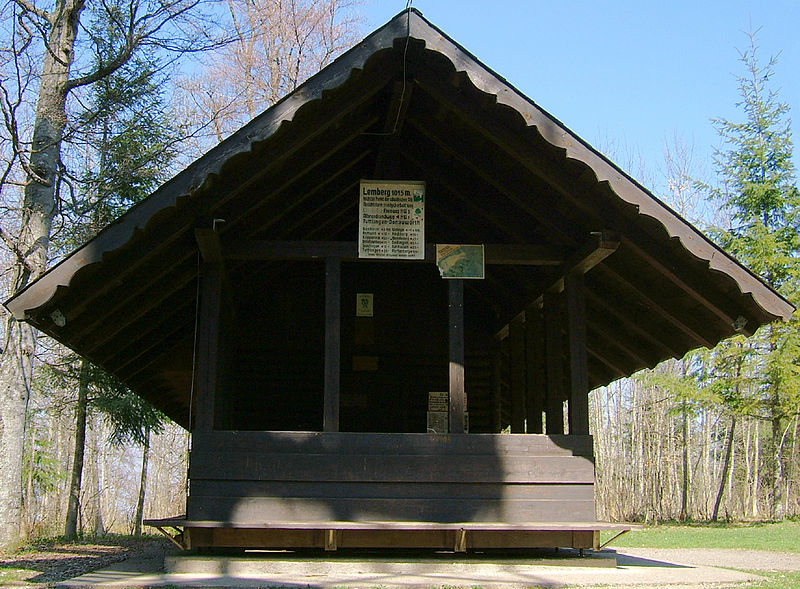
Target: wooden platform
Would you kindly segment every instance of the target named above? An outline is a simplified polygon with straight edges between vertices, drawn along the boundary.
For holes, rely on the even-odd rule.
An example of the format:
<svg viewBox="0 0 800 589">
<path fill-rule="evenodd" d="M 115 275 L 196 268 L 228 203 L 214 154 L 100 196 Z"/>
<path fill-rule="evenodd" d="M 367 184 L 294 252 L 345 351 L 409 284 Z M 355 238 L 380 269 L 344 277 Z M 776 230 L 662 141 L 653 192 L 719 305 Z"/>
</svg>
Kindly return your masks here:
<svg viewBox="0 0 800 589">
<path fill-rule="evenodd" d="M 190 459 L 190 490 L 185 517 L 146 522 L 162 530 L 171 526 L 180 532 L 175 541 L 184 548 L 384 548 L 426 548 L 462 551 L 489 548 L 598 548 L 600 530 L 626 530 L 629 526 L 595 521 L 594 468 L 590 435 L 353 433 L 327 432 L 195 431 Z"/>
<path fill-rule="evenodd" d="M 218 547 L 223 548 L 322 548 L 326 550 L 341 548 L 423 548 L 453 550 L 459 552 L 475 549 L 504 548 L 537 548 L 568 547 L 580 549 L 599 549 L 599 531 L 612 531 L 625 532 L 638 526 L 634 524 L 603 522 L 462 522 L 446 523 L 419 521 L 336 521 L 320 522 L 298 521 L 276 521 L 246 524 L 230 522 L 191 520 L 181 517 L 145 520 L 145 525 L 154 527 L 172 538 L 183 549 Z M 179 536 L 170 536 L 166 528 L 173 528 L 179 532 Z"/>
<path fill-rule="evenodd" d="M 467 522 L 500 522 L 595 521 L 594 470 L 591 436 L 573 436 L 465 434 L 371 434 L 303 432 L 214 431 L 194 434 L 190 459 L 190 488 L 186 517 L 193 521 L 211 521 L 258 525 L 265 521 L 297 522 L 366 521 L 463 523 Z"/>
</svg>

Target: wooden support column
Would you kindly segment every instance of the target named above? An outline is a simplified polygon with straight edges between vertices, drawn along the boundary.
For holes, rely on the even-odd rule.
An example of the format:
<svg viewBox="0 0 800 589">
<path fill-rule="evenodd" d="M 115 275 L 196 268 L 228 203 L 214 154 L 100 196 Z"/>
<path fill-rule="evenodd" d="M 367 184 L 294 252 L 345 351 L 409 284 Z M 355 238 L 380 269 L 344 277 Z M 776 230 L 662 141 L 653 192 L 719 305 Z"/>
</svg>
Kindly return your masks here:
<svg viewBox="0 0 800 589">
<path fill-rule="evenodd" d="M 563 339 L 561 329 L 561 320 L 560 297 L 559 293 L 546 292 L 543 296 L 543 307 L 545 327 L 547 388 L 546 395 L 546 434 L 564 434 L 563 419 L 563 402 L 565 395 L 562 354 L 563 350 Z"/>
<path fill-rule="evenodd" d="M 341 325 L 341 262 L 339 258 L 327 257 L 325 264 L 325 338 L 323 431 L 328 432 L 339 432 L 340 380 L 340 355 L 341 343 L 340 339 Z"/>
<path fill-rule="evenodd" d="M 569 398 L 569 434 L 574 435 L 589 435 L 588 395 L 589 391 L 588 378 L 588 367 L 586 341 L 586 313 L 583 274 L 573 273 L 565 276 L 565 292 L 567 316 L 569 360 L 569 379 L 570 383 Z"/>
<path fill-rule="evenodd" d="M 449 422 L 449 433 L 464 433 L 464 414 L 466 405 L 464 359 L 465 352 L 464 335 L 464 316 L 463 312 L 464 292 L 463 280 L 459 279 L 448 280 L 449 288 Z"/>
<path fill-rule="evenodd" d="M 509 325 L 509 333 L 511 392 L 511 433 L 525 433 L 526 408 L 525 401 L 526 373 L 525 334 L 524 322 L 518 317 Z"/>
<path fill-rule="evenodd" d="M 492 353 L 492 431 L 495 433 L 501 433 L 502 429 L 502 344 L 496 341 Z"/>
<path fill-rule="evenodd" d="M 205 262 L 201 265 L 200 288 L 200 299 L 198 323 L 196 368 L 195 375 L 195 388 L 196 402 L 192 427 L 193 431 L 210 431 L 214 428 L 215 418 L 215 398 L 217 391 L 219 367 L 220 324 L 222 292 L 222 265 L 217 262 Z"/>
<path fill-rule="evenodd" d="M 526 310 L 525 331 L 527 373 L 526 377 L 526 399 L 527 433 L 534 433 L 539 434 L 543 433 L 543 425 L 542 414 L 545 410 L 546 389 L 547 385 L 546 378 L 546 361 L 544 331 L 544 324 L 540 310 L 533 305 Z"/>
</svg>

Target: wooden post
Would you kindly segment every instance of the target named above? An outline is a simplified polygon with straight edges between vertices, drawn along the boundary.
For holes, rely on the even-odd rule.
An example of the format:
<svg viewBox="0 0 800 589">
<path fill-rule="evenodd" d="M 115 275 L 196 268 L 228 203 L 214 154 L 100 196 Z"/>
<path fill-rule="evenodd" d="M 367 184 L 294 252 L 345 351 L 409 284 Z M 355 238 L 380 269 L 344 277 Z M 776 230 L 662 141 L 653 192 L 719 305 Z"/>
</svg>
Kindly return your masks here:
<svg viewBox="0 0 800 589">
<path fill-rule="evenodd" d="M 464 433 L 464 415 L 466 404 L 464 362 L 465 349 L 464 338 L 464 319 L 463 312 L 464 290 L 463 280 L 459 279 L 449 280 L 449 403 L 449 433 Z"/>
<path fill-rule="evenodd" d="M 589 435 L 588 395 L 589 390 L 588 377 L 588 366 L 586 344 L 586 316 L 584 286 L 584 277 L 582 273 L 573 273 L 565 276 L 565 288 L 567 315 L 570 373 L 569 410 L 569 434 L 574 435 Z"/>
<path fill-rule="evenodd" d="M 222 298 L 222 268 L 220 263 L 205 262 L 201 266 L 200 304 L 199 308 L 195 383 L 196 405 L 192 427 L 194 431 L 212 431 L 215 423 L 215 399 L 218 381 L 221 302 Z"/>
<path fill-rule="evenodd" d="M 564 434 L 563 419 L 564 386 L 562 357 L 563 349 L 561 327 L 560 294 L 547 292 L 543 298 L 543 307 L 545 324 L 547 384 L 546 399 L 546 434 Z"/>
<path fill-rule="evenodd" d="M 494 348 L 492 352 L 492 431 L 499 434 L 502 430 L 502 351 L 500 342 L 495 342 Z"/>
<path fill-rule="evenodd" d="M 542 434 L 543 430 L 542 414 L 545 409 L 546 387 L 546 379 L 544 325 L 539 309 L 532 306 L 526 310 L 525 323 L 526 361 L 527 366 L 526 393 L 527 433 Z"/>
<path fill-rule="evenodd" d="M 511 390 L 511 433 L 525 433 L 525 421 L 526 417 L 525 396 L 526 374 L 525 341 L 524 325 L 521 318 L 517 318 L 509 324 L 509 334 Z"/>
<path fill-rule="evenodd" d="M 326 276 L 325 289 L 325 338 L 323 431 L 328 432 L 339 432 L 340 378 L 340 352 L 341 344 L 340 340 L 341 324 L 341 259 L 333 257 L 327 257 L 325 265 Z"/>
</svg>

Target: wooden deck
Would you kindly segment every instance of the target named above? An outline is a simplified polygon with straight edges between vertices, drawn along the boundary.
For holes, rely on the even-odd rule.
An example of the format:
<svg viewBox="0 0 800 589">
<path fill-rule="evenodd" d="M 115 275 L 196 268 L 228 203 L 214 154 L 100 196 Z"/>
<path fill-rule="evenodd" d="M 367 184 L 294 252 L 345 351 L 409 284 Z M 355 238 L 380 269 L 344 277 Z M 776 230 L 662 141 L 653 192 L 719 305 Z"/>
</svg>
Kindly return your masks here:
<svg viewBox="0 0 800 589">
<path fill-rule="evenodd" d="M 302 547 L 408 547 L 457 549 L 560 546 L 580 548 L 597 547 L 599 531 L 611 525 L 595 521 L 594 472 L 591 436 L 512 434 L 471 434 L 453 435 L 308 432 L 214 431 L 194 434 L 190 463 L 190 491 L 185 518 L 151 521 L 149 525 L 182 528 L 186 547 Z"/>
<path fill-rule="evenodd" d="M 596 549 L 600 547 L 599 532 L 604 531 L 625 532 L 638 526 L 634 524 L 605 522 L 464 522 L 448 523 L 417 521 L 336 521 L 320 522 L 298 521 L 275 521 L 247 524 L 213 521 L 188 520 L 184 516 L 144 521 L 145 525 L 154 527 L 172 539 L 183 549 L 248 547 L 271 548 L 322 548 L 326 550 L 341 548 L 423 548 L 452 550 L 458 552 L 476 549 L 568 547 L 582 549 Z M 168 534 L 167 528 L 178 530 L 179 536 Z"/>
</svg>

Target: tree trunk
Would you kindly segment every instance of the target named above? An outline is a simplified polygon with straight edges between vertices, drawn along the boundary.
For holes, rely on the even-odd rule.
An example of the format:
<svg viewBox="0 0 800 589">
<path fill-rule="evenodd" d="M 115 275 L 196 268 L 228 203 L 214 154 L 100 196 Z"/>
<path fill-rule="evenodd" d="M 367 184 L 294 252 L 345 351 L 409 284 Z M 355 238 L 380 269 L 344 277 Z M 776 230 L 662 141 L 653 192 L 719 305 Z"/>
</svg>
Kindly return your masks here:
<svg viewBox="0 0 800 589">
<path fill-rule="evenodd" d="M 717 521 L 720 504 L 722 499 L 729 471 L 731 459 L 736 421 L 736 415 L 731 416 L 731 422 L 727 437 L 726 444 L 723 468 L 711 518 L 712 521 Z"/>
<path fill-rule="evenodd" d="M 101 439 L 103 435 L 102 421 L 98 418 L 93 425 L 94 435 L 93 446 L 93 456 L 90 481 L 93 483 L 93 492 L 91 496 L 92 507 L 90 511 L 93 519 L 92 524 L 93 534 L 98 537 L 102 536 L 106 533 L 103 516 L 103 485 L 101 477 Z"/>
<path fill-rule="evenodd" d="M 50 233 L 55 210 L 55 179 L 60 160 L 60 144 L 66 123 L 66 103 L 67 83 L 80 14 L 84 7 L 84 0 L 59 0 L 52 13 L 48 15 L 49 29 L 37 104 L 29 163 L 34 174 L 27 177 L 22 206 L 18 251 L 24 252 L 25 259 L 16 260 L 13 287 L 14 294 L 42 274 L 46 267 Z M 19 539 L 21 518 L 22 480 L 21 476 L 25 429 L 25 416 L 29 399 L 36 335 L 33 328 L 9 316 L 7 320 L 5 341 L 0 360 L 0 548 L 12 546 Z"/>
<path fill-rule="evenodd" d="M 754 520 L 760 516 L 760 494 L 761 470 L 760 466 L 761 456 L 761 445 L 760 437 L 761 433 L 760 420 L 756 420 L 755 424 L 754 449 L 754 456 L 753 460 L 754 464 L 753 484 L 753 499 L 751 516 Z"/>
<path fill-rule="evenodd" d="M 680 520 L 685 522 L 688 518 L 688 502 L 689 480 L 689 455 L 688 426 L 688 419 L 687 402 L 685 398 L 682 401 L 682 406 L 681 410 L 682 416 L 682 472 L 681 495 Z"/>
<path fill-rule="evenodd" d="M 149 427 L 145 426 L 145 443 L 143 447 L 142 463 L 139 492 L 134 525 L 134 536 L 141 536 L 142 530 L 143 512 L 144 508 L 146 485 L 147 470 L 150 450 L 150 432 Z"/>
<path fill-rule="evenodd" d="M 84 460 L 86 429 L 89 369 L 85 361 L 81 361 L 78 397 L 75 413 L 75 442 L 73 456 L 73 461 L 65 529 L 65 539 L 71 540 L 77 537 L 78 529 L 78 518 L 82 475 Z"/>
<path fill-rule="evenodd" d="M 774 467 L 774 475 L 772 479 L 772 503 L 771 508 L 772 514 L 772 518 L 779 521 L 784 519 L 785 515 L 784 509 L 783 492 L 784 479 L 783 470 L 783 444 L 781 428 L 780 409 L 780 401 L 777 387 L 775 387 L 772 410 L 773 416 L 771 420 Z"/>
<path fill-rule="evenodd" d="M 800 408 L 799 406 L 794 418 L 794 427 L 793 431 L 789 462 L 789 471 L 787 475 L 787 481 L 785 495 L 785 511 L 788 516 L 798 515 L 790 510 L 791 500 L 793 496 L 793 490 L 796 484 L 795 477 L 795 466 L 797 455 L 797 440 L 800 427 Z"/>
</svg>

